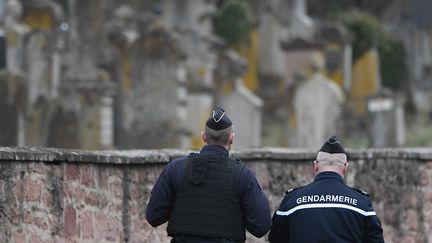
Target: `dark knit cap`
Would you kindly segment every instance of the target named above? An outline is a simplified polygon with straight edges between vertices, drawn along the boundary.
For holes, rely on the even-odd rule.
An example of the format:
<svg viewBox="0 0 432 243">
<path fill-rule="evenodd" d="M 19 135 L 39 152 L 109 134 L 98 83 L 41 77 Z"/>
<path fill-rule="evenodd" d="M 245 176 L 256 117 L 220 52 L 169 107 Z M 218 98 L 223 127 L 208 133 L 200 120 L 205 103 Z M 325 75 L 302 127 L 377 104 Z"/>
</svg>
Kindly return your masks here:
<svg viewBox="0 0 432 243">
<path fill-rule="evenodd" d="M 225 129 L 231 126 L 232 126 L 232 122 L 226 113 L 222 108 L 218 107 L 212 113 L 208 119 L 206 123 L 206 126 L 211 129 L 216 130 L 220 130 Z"/>
<path fill-rule="evenodd" d="M 346 153 L 341 143 L 336 137 L 337 136 L 331 136 L 324 144 L 321 148 L 320 151 L 332 154 L 337 153 Z"/>
</svg>

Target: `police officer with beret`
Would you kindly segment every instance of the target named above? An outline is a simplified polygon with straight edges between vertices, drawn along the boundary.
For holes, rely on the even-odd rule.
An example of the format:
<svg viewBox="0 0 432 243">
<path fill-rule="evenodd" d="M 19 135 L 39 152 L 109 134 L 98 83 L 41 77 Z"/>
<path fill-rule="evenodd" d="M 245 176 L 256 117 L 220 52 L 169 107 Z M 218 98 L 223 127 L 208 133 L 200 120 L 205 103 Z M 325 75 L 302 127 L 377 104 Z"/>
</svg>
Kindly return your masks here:
<svg viewBox="0 0 432 243">
<path fill-rule="evenodd" d="M 159 177 L 151 192 L 151 196 L 146 211 L 147 220 L 152 226 L 156 227 L 168 221 L 167 234 L 173 238 L 171 242 L 225 242 L 245 242 L 245 229 L 257 237 L 263 237 L 271 227 L 271 216 L 268 202 L 255 177 L 250 170 L 240 161 L 229 157 L 229 151 L 234 138 L 232 123 L 227 114 L 222 108 L 218 108 L 212 112 L 206 123 L 205 131 L 201 134 L 203 140 L 206 144 L 199 153 L 192 153 L 185 157 L 177 159 L 169 163 Z"/>
<path fill-rule="evenodd" d="M 323 242 L 351 243 L 356 242 L 384 242 L 382 227 L 367 193 L 350 187 L 344 184 L 343 178 L 347 172 L 348 163 L 344 148 L 334 135 L 321 147 L 313 166 L 315 178 L 312 184 L 288 191 L 273 217 L 273 225 L 269 235 L 269 241 L 273 243 L 282 242 L 286 243 Z"/>
</svg>

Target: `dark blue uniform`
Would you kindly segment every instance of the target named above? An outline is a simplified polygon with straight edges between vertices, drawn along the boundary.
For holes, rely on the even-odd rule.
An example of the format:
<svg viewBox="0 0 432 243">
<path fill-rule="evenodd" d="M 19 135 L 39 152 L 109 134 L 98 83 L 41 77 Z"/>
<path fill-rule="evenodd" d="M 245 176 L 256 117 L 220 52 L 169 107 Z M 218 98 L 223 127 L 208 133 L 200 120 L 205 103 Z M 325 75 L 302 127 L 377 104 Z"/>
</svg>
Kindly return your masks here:
<svg viewBox="0 0 432 243">
<path fill-rule="evenodd" d="M 342 243 L 347 242 L 384 242 L 383 233 L 380 222 L 373 208 L 370 200 L 367 194 L 352 188 L 345 185 L 341 176 L 334 172 L 322 172 L 316 176 L 313 183 L 287 192 L 279 208 L 275 213 L 273 217 L 273 226 L 270 232 L 269 237 L 270 242 L 274 243 L 279 242 L 301 243 L 308 242 L 314 243 L 335 242 Z"/>
<path fill-rule="evenodd" d="M 262 237 L 267 233 L 271 226 L 271 218 L 270 211 L 267 199 L 261 189 L 255 177 L 245 165 L 240 173 L 240 177 L 237 188 L 234 188 L 240 197 L 243 211 L 243 217 L 245 228 L 253 235 L 257 237 Z M 152 190 L 150 200 L 146 209 L 146 216 L 149 223 L 155 227 L 161 225 L 169 220 L 176 194 L 184 178 L 185 164 L 185 158 L 179 158 L 168 164 L 158 179 Z M 202 148 L 199 154 L 229 156 L 228 151 L 221 146 L 213 145 L 207 145 Z"/>
</svg>

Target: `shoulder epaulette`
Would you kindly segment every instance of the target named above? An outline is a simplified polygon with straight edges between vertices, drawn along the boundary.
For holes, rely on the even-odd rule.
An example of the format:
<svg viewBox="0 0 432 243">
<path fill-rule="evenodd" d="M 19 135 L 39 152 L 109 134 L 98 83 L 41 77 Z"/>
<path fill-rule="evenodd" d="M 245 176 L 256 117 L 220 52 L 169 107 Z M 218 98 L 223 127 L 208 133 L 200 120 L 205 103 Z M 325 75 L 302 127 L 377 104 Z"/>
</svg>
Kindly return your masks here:
<svg viewBox="0 0 432 243">
<path fill-rule="evenodd" d="M 294 191 L 303 187 L 298 187 L 296 188 L 292 188 L 286 191 L 286 194 L 292 193 Z"/>
<path fill-rule="evenodd" d="M 240 159 L 236 158 L 232 158 L 231 156 L 231 160 L 232 159 L 238 164 L 242 164 L 243 163 Z"/>
<path fill-rule="evenodd" d="M 363 195 L 369 197 L 369 195 L 366 191 L 362 190 L 352 187 L 351 188 Z"/>
<path fill-rule="evenodd" d="M 200 153 L 192 152 L 191 152 L 187 155 L 190 156 L 196 156 Z"/>
</svg>

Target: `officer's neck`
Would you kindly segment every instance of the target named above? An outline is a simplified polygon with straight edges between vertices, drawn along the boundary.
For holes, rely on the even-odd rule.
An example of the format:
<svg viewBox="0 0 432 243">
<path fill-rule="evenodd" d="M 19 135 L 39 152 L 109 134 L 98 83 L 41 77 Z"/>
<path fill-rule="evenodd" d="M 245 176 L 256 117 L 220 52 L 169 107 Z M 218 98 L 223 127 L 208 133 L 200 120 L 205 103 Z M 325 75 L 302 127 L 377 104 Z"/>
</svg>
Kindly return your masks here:
<svg viewBox="0 0 432 243">
<path fill-rule="evenodd" d="M 321 165 L 317 168 L 315 168 L 315 176 L 323 172 L 333 172 L 339 174 L 343 179 L 345 175 L 345 170 L 341 168 L 338 168 L 341 166 L 325 166 Z"/>
</svg>

